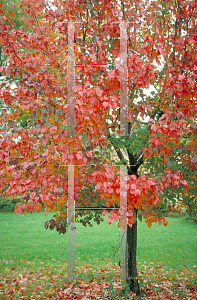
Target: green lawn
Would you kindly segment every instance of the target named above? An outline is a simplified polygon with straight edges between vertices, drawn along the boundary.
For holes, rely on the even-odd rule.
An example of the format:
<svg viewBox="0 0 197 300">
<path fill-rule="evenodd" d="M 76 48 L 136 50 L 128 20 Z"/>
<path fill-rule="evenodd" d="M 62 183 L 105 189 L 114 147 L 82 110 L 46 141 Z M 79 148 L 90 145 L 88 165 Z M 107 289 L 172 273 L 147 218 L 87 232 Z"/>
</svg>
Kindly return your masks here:
<svg viewBox="0 0 197 300">
<path fill-rule="evenodd" d="M 44 225 L 44 221 L 52 216 L 50 212 L 46 216 L 41 212 L 30 215 L 28 212 L 25 217 L 22 214 L 18 216 L 13 213 L 0 213 L 0 243 L 1 247 L 0 256 L 0 272 L 3 272 L 9 263 L 9 268 L 36 266 L 40 263 L 44 265 L 50 264 L 52 268 L 56 268 L 58 264 L 66 268 L 67 246 L 67 235 L 60 235 L 55 231 L 45 230 Z M 169 224 L 165 228 L 163 225 L 153 224 L 151 228 L 148 228 L 145 223 L 138 221 L 138 246 L 137 250 L 138 266 L 142 272 L 160 264 L 164 273 L 172 268 L 175 273 L 180 273 L 184 267 L 196 273 L 197 263 L 197 224 L 193 224 L 181 218 L 166 218 Z M 93 227 L 84 227 L 80 224 L 76 223 L 75 239 L 76 249 L 75 255 L 76 259 L 76 267 L 85 266 L 103 266 L 104 269 L 106 265 L 117 265 L 119 254 L 117 246 L 119 242 L 119 230 L 117 227 L 117 222 L 113 222 L 110 226 L 106 221 L 98 226 L 95 222 Z"/>
<path fill-rule="evenodd" d="M 0 255 L 0 299 L 5 300 L 11 299 L 15 300 L 22 299 L 86 299 L 87 291 L 95 300 L 97 293 L 102 299 L 106 299 L 106 292 L 113 299 L 138 299 L 133 295 L 124 294 L 124 282 L 120 280 L 118 267 L 119 255 L 118 247 L 119 239 L 119 230 L 117 226 L 118 222 L 113 222 L 111 226 L 106 222 L 107 214 L 104 222 L 99 225 L 95 224 L 91 227 L 84 227 L 77 222 L 75 232 L 76 280 L 70 281 L 67 277 L 67 266 L 66 262 L 67 252 L 67 235 L 60 235 L 55 231 L 45 230 L 44 225 L 45 220 L 51 218 L 52 212 L 46 216 L 42 212 L 17 216 L 13 213 L 0 213 L 0 244 L 1 248 Z M 197 296 L 196 281 L 197 251 L 197 224 L 190 223 L 186 220 L 171 217 L 166 219 L 169 223 L 167 227 L 154 224 L 149 229 L 144 222 L 138 222 L 138 250 L 137 254 L 138 266 L 138 275 L 143 299 L 162 299 L 166 299 L 169 293 L 176 299 L 188 299 L 192 295 Z M 111 283 L 115 284 L 113 291 Z M 119 284 L 123 287 L 120 291 Z"/>
</svg>

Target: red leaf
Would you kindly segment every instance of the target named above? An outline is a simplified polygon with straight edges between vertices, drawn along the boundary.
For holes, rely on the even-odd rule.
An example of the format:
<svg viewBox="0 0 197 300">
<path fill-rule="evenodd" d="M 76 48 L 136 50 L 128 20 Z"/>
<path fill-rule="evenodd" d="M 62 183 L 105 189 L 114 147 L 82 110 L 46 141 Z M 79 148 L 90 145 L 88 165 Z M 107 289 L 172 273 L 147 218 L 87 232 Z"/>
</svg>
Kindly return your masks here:
<svg viewBox="0 0 197 300">
<path fill-rule="evenodd" d="M 134 220 L 130 218 L 128 218 L 128 224 L 130 227 L 131 228 L 134 223 Z"/>
<path fill-rule="evenodd" d="M 180 179 L 181 184 L 186 188 L 188 185 L 186 180 Z"/>
<path fill-rule="evenodd" d="M 164 220 L 166 221 L 163 221 L 164 226 L 166 227 L 168 225 L 168 221 Z"/>
<path fill-rule="evenodd" d="M 34 206 L 33 206 L 36 211 L 38 212 L 42 207 L 43 206 L 39 203 L 34 203 Z M 33 210 L 32 209 L 32 211 L 33 211 Z M 30 213 L 31 213 L 31 212 L 30 211 Z"/>
<path fill-rule="evenodd" d="M 11 16 L 13 17 L 13 12 L 9 10 L 10 11 L 8 11 Z"/>
<path fill-rule="evenodd" d="M 174 186 L 177 187 L 179 186 L 179 181 L 175 180 L 174 182 Z"/>
<path fill-rule="evenodd" d="M 25 203 L 21 205 L 20 205 L 22 213 L 25 214 Z"/>
<path fill-rule="evenodd" d="M 34 206 L 32 201 L 28 201 L 27 205 L 26 206 L 26 207 L 30 214 L 32 214 L 33 210 L 33 208 Z"/>
<path fill-rule="evenodd" d="M 21 206 L 20 205 L 16 205 L 14 210 L 14 214 L 15 212 L 18 216 L 21 212 Z"/>
</svg>

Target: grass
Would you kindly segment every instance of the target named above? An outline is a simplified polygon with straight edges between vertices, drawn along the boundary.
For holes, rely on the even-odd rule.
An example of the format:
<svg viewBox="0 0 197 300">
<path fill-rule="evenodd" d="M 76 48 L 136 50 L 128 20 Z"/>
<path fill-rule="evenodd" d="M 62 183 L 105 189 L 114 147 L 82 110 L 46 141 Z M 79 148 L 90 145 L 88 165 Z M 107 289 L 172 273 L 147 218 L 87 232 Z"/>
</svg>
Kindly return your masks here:
<svg viewBox="0 0 197 300">
<path fill-rule="evenodd" d="M 0 253 L 1 267 L 4 268 L 4 261 L 13 261 L 13 268 L 17 261 L 20 267 L 20 260 L 44 262 L 44 264 L 55 261 L 65 263 L 67 258 L 67 235 L 60 235 L 55 231 L 45 230 L 44 225 L 44 221 L 52 216 L 50 212 L 46 216 L 41 212 L 30 215 L 28 212 L 25 217 L 22 214 L 18 216 L 13 213 L 0 213 L 0 239 L 1 251 Z M 146 260 L 147 264 L 160 262 L 168 269 L 173 268 L 180 272 L 183 267 L 191 269 L 195 269 L 197 265 L 197 224 L 192 224 L 181 218 L 166 218 L 168 222 L 167 228 L 154 223 L 149 229 L 144 222 L 138 222 L 138 240 L 137 253 L 139 266 Z M 95 222 L 92 227 L 85 227 L 80 224 L 76 223 L 75 239 L 76 249 L 75 255 L 76 257 L 76 265 L 87 264 L 100 265 L 106 261 L 112 263 L 118 263 L 119 251 L 118 253 L 119 232 L 116 221 L 109 225 L 106 220 L 107 216 L 105 216 L 105 221 L 98 226 Z"/>
<path fill-rule="evenodd" d="M 5 278 L 23 275 L 27 274 L 33 278 L 37 276 L 43 282 L 50 285 L 50 277 L 58 287 L 62 283 L 61 279 L 66 278 L 67 256 L 67 235 L 60 235 L 55 231 L 45 230 L 44 225 L 45 220 L 50 218 L 53 214 L 49 212 L 46 216 L 41 212 L 37 213 L 16 216 L 14 213 L 0 213 L 0 243 L 1 247 L 0 256 L 0 277 Z M 174 280 L 186 275 L 192 282 L 196 279 L 197 257 L 197 224 L 191 223 L 181 218 L 177 218 L 167 217 L 168 224 L 167 227 L 161 226 L 154 224 L 149 229 L 143 220 L 143 222 L 138 221 L 138 238 L 137 255 L 139 278 L 145 282 L 155 282 L 160 278 L 172 278 L 169 280 Z M 95 222 L 92 227 L 83 227 L 82 224 L 76 223 L 75 240 L 76 248 L 75 255 L 77 279 L 93 280 L 97 277 L 97 281 L 101 280 L 105 274 L 107 281 L 119 276 L 118 268 L 119 254 L 118 248 L 119 238 L 119 230 L 117 227 L 118 222 L 113 222 L 110 226 L 106 220 L 107 216 L 106 214 L 105 221 L 98 226 Z M 32 281 L 30 289 L 37 287 L 36 282 Z"/>
<path fill-rule="evenodd" d="M 67 257 L 67 235 L 60 235 L 54 230 L 45 230 L 44 225 L 44 221 L 50 218 L 53 214 L 49 212 L 45 218 L 44 213 L 33 213 L 31 216 L 28 212 L 25 216 L 21 215 L 17 216 L 12 213 L 0 213 L 0 224 L 1 228 L 0 237 L 1 250 L 0 255 L 0 260 L 13 260 L 13 268 L 17 260 L 19 264 L 21 259 L 28 261 L 41 261 L 45 264 L 49 261 L 58 261 L 62 263 L 66 263 Z M 112 246 L 118 245 L 119 230 L 116 228 L 117 224 L 106 227 L 106 222 L 99 225 L 95 224 L 91 227 L 84 227 L 80 224 L 76 224 L 75 238 L 76 250 L 76 264 L 82 264 L 84 263 L 89 264 L 93 262 L 98 265 L 105 261 L 107 257 L 111 258 L 113 252 Z M 118 252 L 116 258 L 118 263 Z"/>
</svg>

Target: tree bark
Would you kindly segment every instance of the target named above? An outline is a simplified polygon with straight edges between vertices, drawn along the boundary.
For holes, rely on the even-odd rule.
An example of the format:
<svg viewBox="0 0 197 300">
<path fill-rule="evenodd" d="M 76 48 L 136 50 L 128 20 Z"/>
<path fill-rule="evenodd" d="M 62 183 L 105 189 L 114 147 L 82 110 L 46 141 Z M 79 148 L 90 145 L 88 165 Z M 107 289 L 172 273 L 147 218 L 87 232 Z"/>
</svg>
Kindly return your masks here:
<svg viewBox="0 0 197 300">
<path fill-rule="evenodd" d="M 139 295 L 140 291 L 138 279 L 137 274 L 137 263 L 136 259 L 137 245 L 137 209 L 134 209 L 134 213 L 136 218 L 136 220 L 132 227 L 130 228 L 128 224 L 127 227 L 127 253 L 126 257 L 128 265 L 127 270 L 127 274 L 126 281 L 129 286 L 130 290 L 131 291 L 136 294 Z"/>
</svg>

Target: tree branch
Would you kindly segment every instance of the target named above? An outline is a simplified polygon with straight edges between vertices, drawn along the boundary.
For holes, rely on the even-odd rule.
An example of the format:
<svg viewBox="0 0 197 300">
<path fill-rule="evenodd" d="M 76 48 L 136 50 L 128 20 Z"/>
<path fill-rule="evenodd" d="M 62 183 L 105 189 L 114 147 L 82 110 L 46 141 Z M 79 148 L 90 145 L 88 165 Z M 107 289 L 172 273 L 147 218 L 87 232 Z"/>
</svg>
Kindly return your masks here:
<svg viewBox="0 0 197 300">
<path fill-rule="evenodd" d="M 125 160 L 124 156 L 122 152 L 118 146 L 114 145 L 113 141 L 110 140 L 110 142 L 113 146 L 121 162 L 125 165 L 127 165 L 127 162 L 126 164 Z M 109 130 L 107 130 L 106 135 L 107 135 L 107 139 L 109 139 L 111 136 Z"/>
<path fill-rule="evenodd" d="M 150 123 L 148 122 L 144 122 L 140 120 L 139 120 L 136 118 L 134 118 L 135 121 L 141 124 L 147 125 L 148 124 Z"/>
</svg>

